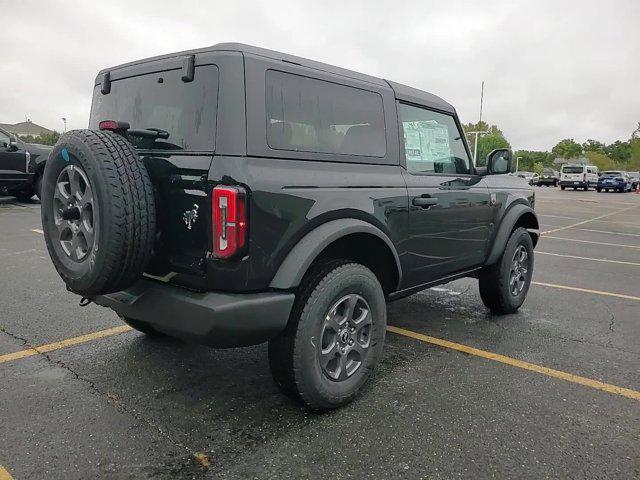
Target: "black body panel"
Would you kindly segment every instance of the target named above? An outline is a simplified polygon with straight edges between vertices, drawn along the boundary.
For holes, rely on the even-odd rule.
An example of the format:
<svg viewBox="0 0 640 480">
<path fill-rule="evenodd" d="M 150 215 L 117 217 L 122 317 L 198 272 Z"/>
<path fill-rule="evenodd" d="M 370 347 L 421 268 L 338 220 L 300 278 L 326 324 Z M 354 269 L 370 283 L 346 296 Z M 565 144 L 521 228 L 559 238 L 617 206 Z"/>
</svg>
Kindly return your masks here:
<svg viewBox="0 0 640 480">
<path fill-rule="evenodd" d="M 159 236 L 149 273 L 170 279 L 170 283 L 194 290 L 236 293 L 295 288 L 302 274 L 290 265 L 309 265 L 320 253 L 318 248 L 295 248 L 321 226 L 345 219 L 344 235 L 350 234 L 353 221 L 367 224 L 393 260 L 397 282 L 387 293 L 390 298 L 469 273 L 483 266 L 496 243 L 501 222 L 512 203 L 533 207 L 533 192 L 520 181 L 505 175 L 477 175 L 472 165 L 466 174 L 410 174 L 405 167 L 403 134 L 398 122 L 398 100 L 451 115 L 460 129 L 454 107 L 437 96 L 379 78 L 285 54 L 239 44 L 220 44 L 212 47 L 158 57 L 103 70 L 96 78 L 94 95 L 101 95 L 101 84 L 107 73 L 112 91 L 120 80 L 172 70 L 183 72 L 185 61 L 193 56 L 196 82 L 199 66 L 216 65 L 219 70 L 215 141 L 210 151 L 140 151 L 155 186 L 158 202 Z M 379 95 L 383 105 L 384 157 L 272 148 L 268 138 L 266 74 L 269 70 Z M 215 258 L 212 252 L 211 196 L 215 185 L 241 186 L 246 190 L 248 219 L 247 249 L 242 256 L 223 260 Z M 439 203 L 430 209 L 414 205 L 413 199 L 427 195 L 437 196 Z M 197 206 L 197 217 L 189 227 L 183 217 Z M 357 250 L 356 237 L 347 237 L 347 245 Z M 95 128 L 100 120 L 92 111 L 91 128 Z M 328 236 L 341 236 L 332 230 Z"/>
</svg>

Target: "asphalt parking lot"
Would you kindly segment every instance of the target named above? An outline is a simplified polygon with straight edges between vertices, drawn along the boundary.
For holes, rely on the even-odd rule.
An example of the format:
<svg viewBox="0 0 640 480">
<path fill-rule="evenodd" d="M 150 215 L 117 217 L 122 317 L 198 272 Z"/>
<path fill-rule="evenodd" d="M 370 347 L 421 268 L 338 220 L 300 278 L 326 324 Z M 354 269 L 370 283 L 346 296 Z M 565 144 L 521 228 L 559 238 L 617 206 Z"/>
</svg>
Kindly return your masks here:
<svg viewBox="0 0 640 480">
<path fill-rule="evenodd" d="M 281 395 L 270 378 L 265 345 L 245 349 L 215 350 L 170 339 L 152 340 L 124 327 L 110 310 L 93 305 L 80 309 L 77 297 L 67 292 L 48 258 L 40 228 L 39 204 L 0 200 L 0 479 L 175 478 L 537 478 L 639 478 L 640 470 L 640 195 L 570 191 L 536 186 L 536 206 L 545 234 L 536 249 L 534 283 L 519 313 L 495 318 L 482 306 L 475 281 L 460 280 L 389 305 L 389 331 L 383 363 L 358 400 L 343 409 L 323 415 L 313 414 Z"/>
</svg>

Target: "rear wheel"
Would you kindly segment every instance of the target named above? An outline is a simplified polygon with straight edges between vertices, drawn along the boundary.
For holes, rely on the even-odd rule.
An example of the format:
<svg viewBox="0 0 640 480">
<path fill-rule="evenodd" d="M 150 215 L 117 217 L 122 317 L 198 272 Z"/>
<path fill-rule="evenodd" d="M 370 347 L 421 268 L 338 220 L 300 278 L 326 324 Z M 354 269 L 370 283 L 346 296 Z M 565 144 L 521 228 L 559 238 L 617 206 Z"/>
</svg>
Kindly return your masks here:
<svg viewBox="0 0 640 480">
<path fill-rule="evenodd" d="M 602 190 L 602 188 L 598 187 L 596 189 L 597 192 L 601 192 Z"/>
<path fill-rule="evenodd" d="M 337 260 L 317 266 L 305 276 L 298 292 L 287 328 L 283 334 L 269 342 L 269 361 L 272 374 L 276 384 L 290 396 L 302 402 L 314 410 L 326 410 L 339 407 L 354 399 L 381 358 L 386 328 L 386 305 L 383 291 L 377 277 L 363 265 Z"/>
<path fill-rule="evenodd" d="M 559 188 L 562 188 L 560 189 L 564 191 L 566 187 L 563 185 Z"/>
<path fill-rule="evenodd" d="M 483 269 L 479 277 L 479 290 L 483 302 L 492 312 L 500 314 L 513 313 L 519 309 L 526 297 L 530 284 L 534 267 L 533 248 L 533 243 L 530 235 L 525 228 L 518 228 L 511 234 L 501 258 L 498 262 Z"/>
</svg>

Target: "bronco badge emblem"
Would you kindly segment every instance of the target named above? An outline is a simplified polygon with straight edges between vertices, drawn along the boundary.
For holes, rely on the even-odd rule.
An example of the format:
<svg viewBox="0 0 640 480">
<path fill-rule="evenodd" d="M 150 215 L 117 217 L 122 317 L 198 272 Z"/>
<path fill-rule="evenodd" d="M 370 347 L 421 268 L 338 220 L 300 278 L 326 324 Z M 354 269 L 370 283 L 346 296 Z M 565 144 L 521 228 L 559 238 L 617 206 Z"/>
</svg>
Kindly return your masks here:
<svg viewBox="0 0 640 480">
<path fill-rule="evenodd" d="M 193 225 L 198 217 L 198 213 L 199 207 L 197 204 L 194 204 L 193 208 L 184 212 L 183 215 L 183 220 L 188 230 L 191 230 Z"/>
</svg>

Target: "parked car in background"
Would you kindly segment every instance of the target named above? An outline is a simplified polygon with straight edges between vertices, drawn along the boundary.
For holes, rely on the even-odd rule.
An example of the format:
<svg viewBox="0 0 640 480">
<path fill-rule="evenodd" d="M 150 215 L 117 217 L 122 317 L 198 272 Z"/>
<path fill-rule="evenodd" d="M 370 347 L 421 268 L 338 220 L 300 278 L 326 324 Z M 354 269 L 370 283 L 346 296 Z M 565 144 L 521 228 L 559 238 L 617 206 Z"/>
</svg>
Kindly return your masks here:
<svg viewBox="0 0 640 480">
<path fill-rule="evenodd" d="M 627 172 L 631 180 L 633 190 L 636 190 L 640 184 L 640 172 L 636 171 L 629 171 L 631 172 Z"/>
<path fill-rule="evenodd" d="M 35 193 L 40 199 L 41 189 L 41 179 L 45 163 L 53 147 L 42 145 L 25 143 L 15 135 L 0 128 L 0 192 L 16 197 L 22 201 L 28 201 Z"/>
<path fill-rule="evenodd" d="M 621 171 L 604 171 L 599 178 L 596 189 L 600 193 L 603 189 L 606 193 L 611 190 L 615 191 L 624 192 L 631 191 L 633 188 L 633 181 L 627 172 Z"/>
<path fill-rule="evenodd" d="M 568 187 L 573 188 L 573 190 L 580 188 L 584 189 L 586 191 L 591 187 L 596 188 L 598 183 L 598 167 L 590 165 L 576 165 L 566 164 L 561 167 L 559 184 L 562 190 Z"/>
<path fill-rule="evenodd" d="M 526 180 L 529 185 L 536 185 L 539 178 L 539 176 L 537 173 L 524 171 L 521 171 L 516 173 L 516 177 L 517 176 Z"/>
<path fill-rule="evenodd" d="M 548 168 L 544 168 L 537 182 L 537 185 L 541 186 L 543 185 L 548 186 L 550 185 L 555 187 L 558 186 L 559 180 L 559 173 L 555 170 Z"/>
</svg>

